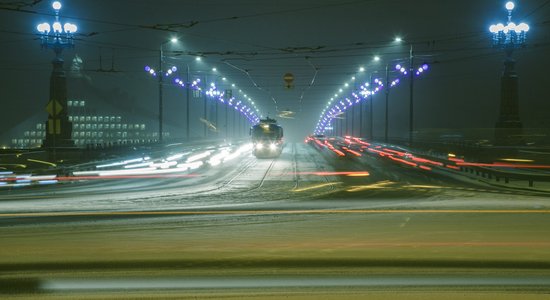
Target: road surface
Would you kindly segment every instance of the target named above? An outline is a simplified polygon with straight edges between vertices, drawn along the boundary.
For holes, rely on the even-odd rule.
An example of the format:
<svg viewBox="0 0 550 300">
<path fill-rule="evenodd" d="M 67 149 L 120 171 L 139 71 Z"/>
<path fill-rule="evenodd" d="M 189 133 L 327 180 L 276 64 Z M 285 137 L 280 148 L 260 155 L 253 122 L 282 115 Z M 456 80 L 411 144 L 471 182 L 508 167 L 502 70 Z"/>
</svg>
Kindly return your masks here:
<svg viewBox="0 0 550 300">
<path fill-rule="evenodd" d="M 481 295 L 503 299 L 520 295 L 525 298 L 547 295 L 550 290 L 550 201 L 548 195 L 527 191 L 504 190 L 436 172 L 409 167 L 374 156 L 337 158 L 304 144 L 288 144 L 279 158 L 258 160 L 248 153 L 215 167 L 208 166 L 170 176 L 80 178 L 55 185 L 0 190 L 0 283 L 0 294 L 28 297 L 30 293 L 43 293 L 44 297 L 69 297 L 75 293 L 86 297 L 144 295 L 163 297 L 205 297 L 209 295 L 274 299 L 284 296 L 293 299 L 314 299 L 313 295 L 349 299 L 370 295 L 376 299 L 437 295 L 466 299 Z M 128 295 L 119 294 L 121 290 L 130 291 Z"/>
</svg>

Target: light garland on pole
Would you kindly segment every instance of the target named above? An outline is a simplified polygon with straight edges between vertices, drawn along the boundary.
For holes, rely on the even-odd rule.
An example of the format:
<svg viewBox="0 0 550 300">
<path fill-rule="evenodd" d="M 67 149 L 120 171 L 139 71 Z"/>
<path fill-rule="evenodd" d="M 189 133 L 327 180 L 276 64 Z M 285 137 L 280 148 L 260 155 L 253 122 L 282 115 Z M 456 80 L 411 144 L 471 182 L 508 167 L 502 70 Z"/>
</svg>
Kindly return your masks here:
<svg viewBox="0 0 550 300">
<path fill-rule="evenodd" d="M 210 83 L 204 82 L 199 78 L 193 79 L 187 85 L 184 80 L 176 77 L 173 82 L 178 87 L 185 89 L 189 87 L 191 90 L 200 91 L 204 91 L 207 97 L 214 99 L 225 105 L 227 105 L 237 111 L 247 119 L 250 124 L 256 124 L 260 122 L 259 112 L 251 98 L 244 94 L 244 98 L 250 102 L 250 105 L 243 104 L 243 100 L 238 100 L 236 97 L 232 96 L 228 98 L 225 92 L 218 89 L 218 86 L 213 82 Z M 154 77 L 159 76 L 156 70 L 146 65 L 145 71 Z M 174 66 L 169 69 L 164 75 L 166 77 L 175 75 L 178 69 Z M 236 85 L 232 84 L 231 88 L 237 88 Z M 222 81 L 227 81 L 227 78 L 223 77 Z M 217 72 L 217 69 L 213 69 L 213 72 Z M 242 93 L 242 89 L 238 91 Z"/>
<path fill-rule="evenodd" d="M 348 96 L 339 96 L 343 92 L 343 88 L 331 98 L 328 105 L 322 112 L 319 120 L 315 129 L 314 134 L 323 134 L 328 130 L 334 129 L 332 124 L 333 120 L 337 118 L 344 113 L 351 107 L 364 101 L 368 101 L 370 97 L 375 95 L 385 88 L 391 88 L 395 87 L 402 81 L 398 78 L 390 82 L 388 87 L 386 87 L 382 80 L 378 78 L 374 78 L 372 86 L 369 82 L 360 85 L 358 89 L 351 92 L 351 96 L 354 100 L 353 102 Z M 414 70 L 416 70 L 416 76 L 420 76 L 426 73 L 429 69 L 429 64 L 423 64 Z M 395 68 L 403 76 L 409 75 L 409 68 L 401 64 L 397 64 Z M 359 72 L 364 72 L 363 67 Z"/>
</svg>

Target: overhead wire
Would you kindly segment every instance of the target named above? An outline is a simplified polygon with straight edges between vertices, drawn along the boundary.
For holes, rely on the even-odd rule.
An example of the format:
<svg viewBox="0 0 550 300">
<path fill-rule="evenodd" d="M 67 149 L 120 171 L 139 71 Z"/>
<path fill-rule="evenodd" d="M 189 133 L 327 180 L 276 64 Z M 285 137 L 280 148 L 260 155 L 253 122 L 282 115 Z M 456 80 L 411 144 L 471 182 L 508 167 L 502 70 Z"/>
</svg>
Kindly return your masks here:
<svg viewBox="0 0 550 300">
<path fill-rule="evenodd" d="M 537 13 L 549 4 L 550 4 L 550 0 L 547 0 L 547 1 L 543 3 L 532 11 L 526 15 L 525 14 L 524 18 L 528 18 Z"/>
<path fill-rule="evenodd" d="M 193 21 L 186 23 L 188 24 L 192 22 L 195 25 L 220 22 L 240 20 L 250 18 L 255 18 L 267 16 L 285 14 L 305 11 L 331 7 L 344 6 L 362 3 L 381 1 L 382 0 L 355 0 L 351 1 L 335 3 L 310 7 L 295 8 L 282 10 L 270 11 L 238 16 L 233 16 L 217 18 L 210 19 L 198 21 Z M 165 26 L 174 28 L 176 24 L 165 24 Z M 157 25 L 163 25 L 162 23 Z M 181 24 L 186 24 L 185 22 Z"/>
<path fill-rule="evenodd" d="M 305 58 L 309 65 L 313 68 L 314 72 L 313 77 L 309 84 L 303 89 L 301 94 L 299 98 L 299 108 L 300 112 L 302 111 L 303 107 L 303 101 L 305 93 L 311 89 L 315 83 L 319 70 L 319 68 L 312 63 L 310 59 L 310 57 L 307 57 Z"/>
<path fill-rule="evenodd" d="M 247 61 L 274 61 L 294 59 L 296 54 L 307 54 L 309 58 L 322 59 L 365 56 L 365 53 L 352 53 L 372 49 L 380 49 L 386 47 L 384 41 L 364 42 L 334 45 L 326 45 L 298 48 L 294 47 L 278 48 L 246 43 L 251 46 L 265 49 L 266 50 L 244 51 L 207 52 L 181 52 L 180 55 L 235 56 L 241 57 L 222 61 L 227 65 L 244 73 L 256 88 L 269 94 L 277 107 L 277 101 L 270 91 L 259 85 L 257 83 L 248 71 L 238 67 L 235 64 L 228 62 L 241 59 Z M 106 31 L 89 33 L 80 37 L 79 42 L 88 46 L 100 45 L 129 50 L 155 52 L 159 50 L 138 46 L 96 41 L 91 41 L 86 38 L 104 33 L 148 29 L 179 32 L 176 28 L 182 29 L 201 24 L 229 21 L 273 15 L 284 14 L 328 7 L 356 4 L 377 1 L 375 0 L 360 0 L 316 6 L 274 11 L 238 16 L 234 16 L 174 24 L 163 24 L 147 25 L 131 24 L 87 18 L 65 17 L 67 18 L 125 27 Z M 458 35 L 443 35 L 436 37 L 414 38 L 410 44 L 434 44 L 438 45 L 478 38 L 485 34 L 482 30 Z M 440 53 L 456 53 L 472 51 L 484 51 L 490 47 L 454 47 L 452 48 L 440 48 L 434 51 Z M 492 53 L 483 53 L 442 60 L 438 63 L 448 63 L 488 56 Z M 35 12 L 24 8 L 31 6 L 22 6 L 16 9 L 5 7 L 6 3 L 0 3 L 0 10 L 7 10 L 28 13 L 47 15 L 53 14 Z M 307 59 L 308 64 L 315 70 L 311 83 L 301 92 L 300 103 L 302 103 L 304 95 L 315 83 L 318 72 L 318 68 Z M 529 17 L 540 11 L 550 3 L 548 0 L 525 16 Z M 22 35 L 32 35 L 28 33 L 1 30 L 0 32 Z M 191 36 L 203 38 L 210 38 L 195 34 L 185 33 Z M 548 25 L 550 21 L 542 21 L 539 25 Z M 223 42 L 232 42 L 231 40 L 216 39 Z M 323 55 L 329 53 L 338 53 L 341 55 Z M 33 1 L 33 5 L 38 4 L 41 0 Z M 247 55 L 251 58 L 241 58 Z M 541 48 L 549 45 L 540 45 Z M 12 3 L 20 3 L 20 0 Z"/>
<path fill-rule="evenodd" d="M 223 61 L 225 64 L 233 68 L 246 74 L 248 79 L 252 82 L 253 86 L 259 90 L 268 94 L 275 105 L 276 111 L 278 111 L 278 105 L 277 101 L 270 91 L 265 89 L 265 88 L 257 84 L 250 74 L 249 70 L 243 69 L 227 61 Z"/>
</svg>

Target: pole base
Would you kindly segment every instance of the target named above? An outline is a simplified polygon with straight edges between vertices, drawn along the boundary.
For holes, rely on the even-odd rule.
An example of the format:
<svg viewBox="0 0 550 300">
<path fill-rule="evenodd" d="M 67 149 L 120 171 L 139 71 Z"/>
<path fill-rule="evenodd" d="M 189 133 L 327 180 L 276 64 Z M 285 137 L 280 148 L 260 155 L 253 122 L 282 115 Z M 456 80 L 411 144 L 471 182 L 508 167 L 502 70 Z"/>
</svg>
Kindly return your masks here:
<svg viewBox="0 0 550 300">
<path fill-rule="evenodd" d="M 500 146 L 520 146 L 525 145 L 525 142 L 523 134 L 523 127 L 521 121 L 501 121 L 496 123 L 495 130 L 495 145 Z"/>
</svg>

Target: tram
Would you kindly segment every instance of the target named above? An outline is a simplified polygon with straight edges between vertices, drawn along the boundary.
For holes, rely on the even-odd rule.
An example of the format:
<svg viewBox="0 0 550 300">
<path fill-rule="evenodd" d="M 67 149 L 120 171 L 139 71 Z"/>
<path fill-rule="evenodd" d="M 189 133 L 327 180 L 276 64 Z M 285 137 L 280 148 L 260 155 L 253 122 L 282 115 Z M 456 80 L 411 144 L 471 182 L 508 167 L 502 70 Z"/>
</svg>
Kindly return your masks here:
<svg viewBox="0 0 550 300">
<path fill-rule="evenodd" d="M 278 125 L 276 120 L 268 117 L 268 118 L 260 120 L 260 122 L 252 127 L 250 133 L 253 145 L 253 154 L 257 157 L 267 158 L 280 156 L 284 145 L 283 140 L 284 133 L 282 127 Z"/>
</svg>

